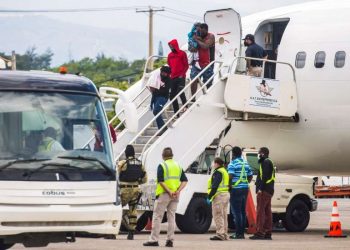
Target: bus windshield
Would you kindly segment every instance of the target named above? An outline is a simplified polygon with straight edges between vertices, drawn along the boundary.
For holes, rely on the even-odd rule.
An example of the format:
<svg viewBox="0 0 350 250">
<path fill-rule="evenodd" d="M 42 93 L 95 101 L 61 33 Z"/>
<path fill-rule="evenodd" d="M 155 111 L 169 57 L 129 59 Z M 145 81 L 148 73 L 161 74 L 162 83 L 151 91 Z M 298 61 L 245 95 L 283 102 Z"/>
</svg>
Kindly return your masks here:
<svg viewBox="0 0 350 250">
<path fill-rule="evenodd" d="M 113 168 L 112 151 L 109 135 L 109 129 L 101 103 L 98 97 L 93 95 L 61 92 L 38 92 L 16 91 L 2 91 L 0 95 L 0 180 L 50 180 L 54 178 L 61 180 L 105 180 Z M 50 171 L 56 176 L 50 176 Z"/>
</svg>

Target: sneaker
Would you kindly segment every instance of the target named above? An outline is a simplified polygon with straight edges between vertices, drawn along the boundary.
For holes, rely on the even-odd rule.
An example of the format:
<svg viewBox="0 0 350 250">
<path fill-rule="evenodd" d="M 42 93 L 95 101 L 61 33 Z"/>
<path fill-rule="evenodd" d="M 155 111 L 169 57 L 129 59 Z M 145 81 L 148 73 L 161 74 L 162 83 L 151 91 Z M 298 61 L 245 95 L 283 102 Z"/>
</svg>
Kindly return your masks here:
<svg viewBox="0 0 350 250">
<path fill-rule="evenodd" d="M 167 130 L 169 128 L 166 127 L 162 129 L 158 134 L 158 136 L 162 136 Z"/>
<path fill-rule="evenodd" d="M 264 239 L 265 237 L 265 240 L 272 240 L 272 239 L 271 235 L 265 235 Z"/>
<path fill-rule="evenodd" d="M 254 235 L 248 238 L 251 240 L 265 240 L 265 237 L 263 236 L 258 235 L 254 234 Z"/>
<path fill-rule="evenodd" d="M 212 237 L 211 236 L 210 240 L 215 241 L 222 241 L 226 240 L 216 235 Z"/>
<path fill-rule="evenodd" d="M 159 246 L 159 243 L 157 241 L 151 242 L 153 241 L 150 241 L 143 243 L 143 246 Z"/>
<path fill-rule="evenodd" d="M 245 236 L 243 235 L 234 233 L 234 235 L 233 233 L 230 237 L 230 239 L 245 239 Z"/>
<path fill-rule="evenodd" d="M 130 240 L 134 240 L 134 232 L 133 231 L 129 231 L 128 234 L 127 239 Z"/>
<path fill-rule="evenodd" d="M 173 241 L 169 240 L 167 240 L 165 246 L 166 247 L 173 247 Z"/>
</svg>

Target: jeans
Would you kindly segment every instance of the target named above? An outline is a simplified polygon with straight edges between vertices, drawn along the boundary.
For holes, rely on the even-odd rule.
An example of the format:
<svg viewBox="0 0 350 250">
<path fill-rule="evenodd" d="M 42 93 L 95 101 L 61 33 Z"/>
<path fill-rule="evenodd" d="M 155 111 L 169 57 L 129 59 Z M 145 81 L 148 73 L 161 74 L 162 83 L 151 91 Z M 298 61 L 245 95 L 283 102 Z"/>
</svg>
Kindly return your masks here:
<svg viewBox="0 0 350 250">
<path fill-rule="evenodd" d="M 234 217 L 234 220 L 236 228 L 236 234 L 239 235 L 244 235 L 244 232 L 246 224 L 246 204 L 248 193 L 248 189 L 246 188 L 238 188 L 240 189 L 235 188 L 237 189 L 232 189 L 231 192 L 230 201 L 231 211 Z"/>
<path fill-rule="evenodd" d="M 153 110 L 153 114 L 156 116 L 163 108 L 166 103 L 167 103 L 168 99 L 164 97 L 160 96 L 155 96 L 157 97 L 152 97 L 154 104 Z M 163 119 L 161 114 L 157 119 L 156 117 L 156 121 L 158 129 L 159 129 L 165 124 Z"/>
<path fill-rule="evenodd" d="M 173 100 L 176 95 L 185 87 L 185 78 L 175 78 L 171 80 L 171 84 L 170 99 Z M 176 113 L 179 109 L 179 105 L 177 100 L 178 99 L 174 100 L 173 105 L 174 113 Z M 180 96 L 181 101 L 183 105 L 184 105 L 187 101 L 184 91 Z"/>
<path fill-rule="evenodd" d="M 204 84 L 213 76 L 214 72 L 214 65 L 212 65 L 201 75 Z M 193 65 L 191 69 L 190 76 L 191 79 L 193 79 L 203 70 Z M 196 81 L 192 83 L 191 88 L 191 94 L 193 95 L 196 93 L 198 84 L 198 81 Z M 211 87 L 212 83 L 213 80 L 212 80 L 206 84 L 208 90 Z"/>
</svg>

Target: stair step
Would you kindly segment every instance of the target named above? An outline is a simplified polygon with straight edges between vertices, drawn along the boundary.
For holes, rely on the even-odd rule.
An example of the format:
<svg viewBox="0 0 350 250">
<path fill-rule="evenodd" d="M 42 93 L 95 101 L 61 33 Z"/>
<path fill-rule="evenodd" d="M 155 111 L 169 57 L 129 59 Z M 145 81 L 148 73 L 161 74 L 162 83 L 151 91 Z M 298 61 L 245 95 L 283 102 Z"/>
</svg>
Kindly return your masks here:
<svg viewBox="0 0 350 250">
<path fill-rule="evenodd" d="M 158 128 L 156 127 L 149 127 L 151 128 L 147 128 L 144 132 L 142 136 L 151 136 L 155 134 L 158 130 Z"/>
<path fill-rule="evenodd" d="M 150 140 L 152 136 L 139 136 L 141 137 L 137 138 L 136 143 L 137 144 L 145 144 Z M 157 137 L 156 137 L 152 139 L 150 143 L 152 144 L 153 143 L 159 138 Z"/>
</svg>

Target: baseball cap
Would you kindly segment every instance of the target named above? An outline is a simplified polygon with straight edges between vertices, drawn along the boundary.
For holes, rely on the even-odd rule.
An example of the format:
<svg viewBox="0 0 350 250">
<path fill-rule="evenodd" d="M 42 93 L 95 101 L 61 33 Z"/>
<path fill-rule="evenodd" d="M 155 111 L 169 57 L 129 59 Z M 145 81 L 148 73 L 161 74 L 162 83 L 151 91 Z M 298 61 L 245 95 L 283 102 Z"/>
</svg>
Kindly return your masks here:
<svg viewBox="0 0 350 250">
<path fill-rule="evenodd" d="M 255 41 L 255 39 L 254 35 L 250 34 L 247 34 L 244 39 L 241 40 L 246 40 L 247 39 L 253 41 Z"/>
</svg>

